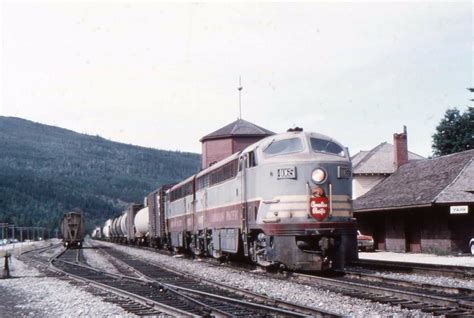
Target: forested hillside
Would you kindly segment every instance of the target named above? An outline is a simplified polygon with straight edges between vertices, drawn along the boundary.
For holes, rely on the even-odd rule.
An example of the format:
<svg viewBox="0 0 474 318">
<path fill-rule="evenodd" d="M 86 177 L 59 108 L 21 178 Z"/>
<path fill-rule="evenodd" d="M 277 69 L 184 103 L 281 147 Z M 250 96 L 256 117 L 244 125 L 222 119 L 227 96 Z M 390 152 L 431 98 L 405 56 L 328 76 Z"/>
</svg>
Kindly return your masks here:
<svg viewBox="0 0 474 318">
<path fill-rule="evenodd" d="M 0 222 L 14 223 L 21 226 L 43 226 L 51 229 L 56 227 L 63 212 L 73 209 L 81 209 L 86 215 L 88 228 L 123 210 L 127 205 L 133 202 L 142 203 L 145 195 L 162 184 L 180 181 L 198 171 L 201 159 L 199 154 L 157 150 L 113 142 L 97 136 L 91 136 L 56 127 L 36 123 L 18 118 L 0 116 Z"/>
</svg>

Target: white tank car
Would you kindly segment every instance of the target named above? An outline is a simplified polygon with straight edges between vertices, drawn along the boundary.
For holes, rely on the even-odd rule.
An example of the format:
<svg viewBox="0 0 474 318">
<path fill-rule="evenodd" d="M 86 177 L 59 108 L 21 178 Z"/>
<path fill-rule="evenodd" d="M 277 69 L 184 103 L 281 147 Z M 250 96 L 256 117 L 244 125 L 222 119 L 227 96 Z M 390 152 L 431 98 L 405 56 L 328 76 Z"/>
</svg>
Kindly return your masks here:
<svg viewBox="0 0 474 318">
<path fill-rule="evenodd" d="M 112 219 L 108 219 L 105 223 L 102 230 L 103 234 L 106 239 L 109 239 L 111 235 L 111 233 Z"/>
<path fill-rule="evenodd" d="M 126 237 L 128 235 L 127 224 L 127 211 L 125 211 L 122 216 L 120 220 L 120 229 L 121 235 L 119 236 Z"/>
<path fill-rule="evenodd" d="M 112 219 L 112 222 L 110 230 L 110 234 L 111 238 L 114 238 L 118 236 L 117 228 L 117 224 L 119 220 L 120 217 L 119 217 Z"/>
<path fill-rule="evenodd" d="M 140 238 L 148 235 L 149 229 L 149 218 L 148 207 L 142 208 L 144 209 L 139 210 L 134 219 L 135 231 L 135 237 Z"/>
<path fill-rule="evenodd" d="M 102 236 L 102 232 L 100 227 L 96 227 L 93 231 L 91 235 L 92 238 L 96 239 L 100 239 Z"/>
<path fill-rule="evenodd" d="M 123 236 L 123 232 L 122 232 L 120 224 L 123 216 L 121 215 L 115 219 L 113 225 L 113 236 L 116 237 L 121 237 Z"/>
</svg>

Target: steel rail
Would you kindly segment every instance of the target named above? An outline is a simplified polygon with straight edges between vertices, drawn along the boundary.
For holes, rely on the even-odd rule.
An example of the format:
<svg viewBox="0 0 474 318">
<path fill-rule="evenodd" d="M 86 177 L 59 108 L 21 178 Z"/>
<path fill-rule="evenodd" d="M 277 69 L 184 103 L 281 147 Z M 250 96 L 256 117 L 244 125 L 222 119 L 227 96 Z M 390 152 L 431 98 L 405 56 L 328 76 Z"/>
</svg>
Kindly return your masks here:
<svg viewBox="0 0 474 318">
<path fill-rule="evenodd" d="M 423 274 L 424 275 L 431 274 L 444 276 L 448 277 L 466 279 L 464 278 L 474 279 L 474 267 L 454 265 L 449 265 L 429 264 L 408 262 L 373 260 L 365 260 L 359 259 L 358 261 L 354 261 L 347 265 L 347 269 L 354 271 L 359 267 L 366 269 L 375 269 L 397 271 L 405 273 Z"/>
<path fill-rule="evenodd" d="M 145 305 L 150 305 L 157 308 L 157 310 L 169 315 L 187 317 L 199 317 L 199 316 L 171 306 L 166 305 L 136 294 L 105 284 L 66 271 L 54 265 L 54 262 L 57 261 L 75 266 L 76 267 L 86 268 L 105 275 L 109 277 L 115 276 L 114 274 L 103 272 L 89 266 L 68 261 L 57 259 L 63 254 L 61 253 L 49 262 L 54 271 L 78 281 L 83 282 L 107 292 L 110 292 L 120 297 L 124 297 Z M 132 280 L 134 279 L 121 275 L 115 275 L 122 279 L 128 279 Z M 141 283 L 144 281 L 140 280 L 138 281 Z"/>
<path fill-rule="evenodd" d="M 350 278 L 354 278 L 366 281 L 373 282 L 377 282 L 395 285 L 398 286 L 423 289 L 435 292 L 456 295 L 464 295 L 474 297 L 474 289 L 459 287 L 442 286 L 438 285 L 421 282 L 403 280 L 398 278 L 385 277 L 379 274 L 366 273 L 359 271 L 344 270 L 344 276 Z"/>
<path fill-rule="evenodd" d="M 58 275 L 67 277 L 72 280 L 86 284 L 111 295 L 117 296 L 119 301 L 115 300 L 117 304 L 127 310 L 127 306 L 123 305 L 123 300 L 126 300 L 128 305 L 130 305 L 130 301 L 143 305 L 143 308 L 138 308 L 140 312 L 148 311 L 149 314 L 155 314 L 157 311 L 167 315 L 185 317 L 198 317 L 200 316 L 166 305 L 133 293 L 88 279 L 63 270 L 54 265 L 55 261 L 91 270 L 97 271 L 97 270 L 82 263 L 77 263 L 79 253 L 79 249 L 77 249 L 76 262 L 71 262 L 66 260 L 62 260 L 59 258 L 69 251 L 68 249 L 63 249 L 47 260 L 41 260 L 36 258 L 28 257 L 28 261 L 33 261 L 46 267 L 45 269 Z M 26 251 L 22 254 L 23 256 L 29 253 L 55 248 L 63 244 L 58 244 L 51 246 L 38 248 Z M 129 278 L 122 275 L 119 279 Z M 134 308 L 135 313 L 138 309 Z"/>
<path fill-rule="evenodd" d="M 377 283 L 371 284 L 357 282 L 353 282 L 342 279 L 337 279 L 310 275 L 298 273 L 287 273 L 287 277 L 291 277 L 296 279 L 300 282 L 308 283 L 313 286 L 321 288 L 327 288 L 343 294 L 347 294 L 354 297 L 370 299 L 381 302 L 400 304 L 408 308 L 427 309 L 426 311 L 435 313 L 437 312 L 461 310 L 470 315 L 474 315 L 474 301 L 458 299 L 445 296 L 431 295 L 418 292 L 378 286 Z M 432 306 L 433 310 L 428 310 Z"/>
<path fill-rule="evenodd" d="M 169 284 L 159 283 L 142 275 L 143 276 L 139 278 L 120 274 L 109 273 L 84 264 L 80 264 L 64 260 L 58 259 L 54 261 L 57 261 L 74 266 L 79 267 L 86 269 L 91 270 L 109 277 L 115 277 L 124 280 L 130 280 L 139 283 L 146 283 L 158 285 L 157 287 L 162 288 L 167 288 L 173 292 L 177 295 L 182 297 L 194 303 L 203 307 L 211 309 L 215 313 L 228 317 L 229 314 L 217 308 L 208 305 L 198 301 L 182 293 L 178 292 L 179 288 L 174 288 L 175 286 Z"/>
<path fill-rule="evenodd" d="M 273 299 L 245 290 L 239 289 L 235 287 L 220 283 L 168 268 L 165 269 L 167 271 L 179 276 L 212 286 L 216 286 L 220 289 L 236 294 L 243 297 L 250 297 L 256 300 L 269 304 L 273 306 L 250 303 L 246 301 L 242 301 L 212 293 L 198 291 L 193 289 L 186 288 L 175 284 L 161 282 L 154 278 L 143 273 L 134 267 L 134 270 L 144 276 L 149 280 L 159 283 L 171 289 L 175 289 L 184 291 L 188 293 L 196 294 L 226 301 L 237 303 L 248 306 L 260 306 L 260 308 L 273 311 L 280 310 L 280 314 L 286 316 L 290 315 L 293 316 L 297 315 L 301 317 L 313 316 L 316 317 L 342 317 L 341 315 L 331 312 L 319 309 L 299 305 L 281 300 Z M 132 258 L 144 263 L 150 268 L 157 268 L 161 270 L 164 270 L 161 266 L 147 261 L 137 259 L 130 255 L 128 256 Z M 102 250 L 105 253 L 114 258 L 119 262 L 124 264 L 128 268 L 132 267 L 122 259 L 111 255 L 108 251 Z M 295 311 L 301 312 L 301 314 L 296 313 Z"/>
</svg>

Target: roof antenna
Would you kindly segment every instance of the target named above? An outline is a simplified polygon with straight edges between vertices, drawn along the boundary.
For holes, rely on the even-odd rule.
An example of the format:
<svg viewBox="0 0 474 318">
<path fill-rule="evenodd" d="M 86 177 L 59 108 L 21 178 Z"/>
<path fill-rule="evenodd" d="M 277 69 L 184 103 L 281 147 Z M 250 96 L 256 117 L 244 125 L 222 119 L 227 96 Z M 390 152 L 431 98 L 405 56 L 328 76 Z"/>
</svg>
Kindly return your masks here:
<svg viewBox="0 0 474 318">
<path fill-rule="evenodd" d="M 238 89 L 239 93 L 239 119 L 242 119 L 241 102 L 241 93 L 243 88 L 241 84 L 241 76 L 239 76 L 239 85 Z"/>
</svg>

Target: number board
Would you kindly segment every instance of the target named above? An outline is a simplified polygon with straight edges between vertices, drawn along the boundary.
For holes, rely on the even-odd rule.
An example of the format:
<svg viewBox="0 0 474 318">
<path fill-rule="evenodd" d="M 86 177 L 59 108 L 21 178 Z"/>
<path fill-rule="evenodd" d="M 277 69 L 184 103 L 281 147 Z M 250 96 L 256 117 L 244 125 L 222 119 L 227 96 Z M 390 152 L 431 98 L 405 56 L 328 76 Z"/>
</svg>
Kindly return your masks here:
<svg viewBox="0 0 474 318">
<path fill-rule="evenodd" d="M 287 167 L 283 168 L 279 168 L 277 171 L 277 179 L 296 179 L 296 167 Z"/>
</svg>

